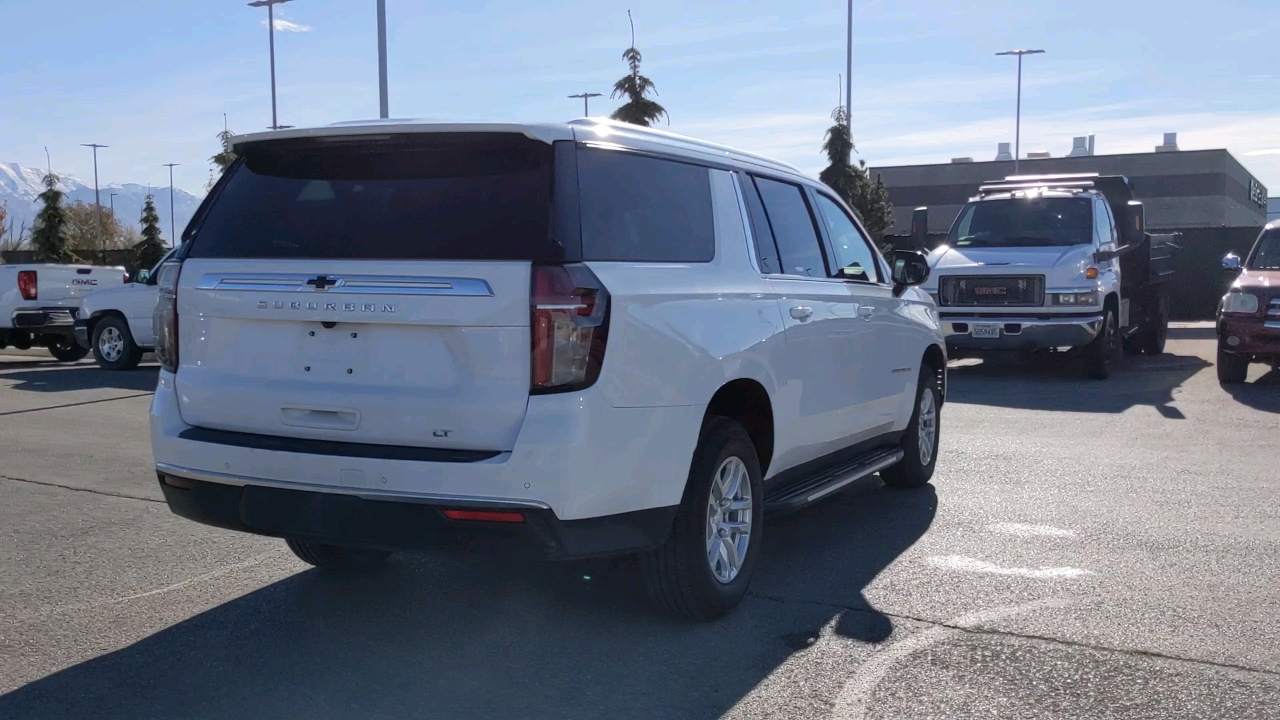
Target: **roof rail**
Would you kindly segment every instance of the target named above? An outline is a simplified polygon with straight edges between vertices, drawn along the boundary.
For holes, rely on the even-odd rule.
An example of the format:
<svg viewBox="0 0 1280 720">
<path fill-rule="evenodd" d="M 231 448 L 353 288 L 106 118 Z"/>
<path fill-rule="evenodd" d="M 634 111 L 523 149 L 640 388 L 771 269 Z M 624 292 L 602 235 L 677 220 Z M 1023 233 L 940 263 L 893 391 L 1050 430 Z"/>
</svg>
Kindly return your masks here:
<svg viewBox="0 0 1280 720">
<path fill-rule="evenodd" d="M 610 119 L 598 118 L 581 118 L 568 121 L 567 125 L 588 128 L 595 127 L 642 137 L 648 137 L 656 141 L 681 145 L 723 155 L 762 166 L 775 168 L 794 175 L 805 176 L 803 172 L 793 166 L 764 156 L 723 145 L 670 132 Z"/>
</svg>

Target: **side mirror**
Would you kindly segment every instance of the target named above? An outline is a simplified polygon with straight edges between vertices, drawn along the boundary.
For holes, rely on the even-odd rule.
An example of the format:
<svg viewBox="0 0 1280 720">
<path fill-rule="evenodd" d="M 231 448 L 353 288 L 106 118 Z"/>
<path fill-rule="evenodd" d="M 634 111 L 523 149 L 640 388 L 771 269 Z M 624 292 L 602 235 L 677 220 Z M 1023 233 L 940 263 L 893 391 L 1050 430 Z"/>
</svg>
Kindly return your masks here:
<svg viewBox="0 0 1280 720">
<path fill-rule="evenodd" d="M 146 284 L 150 277 L 150 271 L 145 269 L 138 271 L 136 275 L 133 282 L 140 284 Z"/>
<path fill-rule="evenodd" d="M 892 277 L 895 296 L 900 295 L 906 287 L 922 284 L 929 278 L 930 269 L 925 255 L 917 251 L 897 250 L 891 254 Z"/>
<path fill-rule="evenodd" d="M 1233 273 L 1239 273 L 1242 269 L 1242 265 L 1240 257 L 1233 252 L 1226 255 L 1222 261 L 1222 267 L 1225 271 Z"/>
<path fill-rule="evenodd" d="M 912 216 L 911 235 L 912 241 L 915 247 L 922 250 L 926 248 L 928 240 L 928 211 L 927 207 L 919 207 L 914 209 Z"/>
</svg>

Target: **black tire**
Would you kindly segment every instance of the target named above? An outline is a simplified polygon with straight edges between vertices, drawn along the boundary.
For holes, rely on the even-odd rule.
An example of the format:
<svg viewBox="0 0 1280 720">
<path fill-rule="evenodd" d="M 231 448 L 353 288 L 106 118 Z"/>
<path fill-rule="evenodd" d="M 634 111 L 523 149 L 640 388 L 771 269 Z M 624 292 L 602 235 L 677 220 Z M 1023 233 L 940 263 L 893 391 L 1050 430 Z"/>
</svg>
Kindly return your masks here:
<svg viewBox="0 0 1280 720">
<path fill-rule="evenodd" d="M 1104 380 L 1110 377 L 1114 365 L 1119 355 L 1121 347 L 1120 334 L 1115 312 L 1109 305 L 1105 310 L 1102 327 L 1098 334 L 1082 351 L 1085 375 L 1088 379 Z"/>
<path fill-rule="evenodd" d="M 939 387 L 938 370 L 925 364 L 921 369 L 912 417 L 901 440 L 905 458 L 897 464 L 881 471 L 881 478 L 889 486 L 899 488 L 920 488 L 929 482 L 935 470 L 940 444 L 940 413 L 942 405 L 942 395 Z M 931 396 L 933 415 L 932 447 L 924 445 L 925 439 L 920 432 L 922 407 L 925 403 L 926 392 Z M 928 450 L 928 461 L 924 460 L 926 446 Z"/>
<path fill-rule="evenodd" d="M 1168 297 L 1162 294 L 1158 299 L 1155 321 L 1155 326 L 1144 332 L 1140 337 L 1139 345 L 1142 352 L 1147 355 L 1156 356 L 1163 354 L 1167 339 L 1169 315 L 1169 302 Z"/>
<path fill-rule="evenodd" d="M 366 571 L 378 569 L 384 565 L 391 553 L 385 551 L 349 548 L 339 546 L 292 539 L 287 539 L 286 542 L 291 551 L 300 559 L 322 570 L 339 571 Z"/>
<path fill-rule="evenodd" d="M 711 417 L 704 423 L 693 459 L 683 498 L 669 538 L 663 545 L 640 555 L 641 574 L 646 593 L 655 609 L 672 616 L 701 621 L 711 620 L 726 614 L 742 600 L 752 579 L 762 541 L 763 495 L 762 475 L 756 451 L 745 429 L 738 422 L 722 417 Z M 743 464 L 750 490 L 750 520 L 746 548 L 737 573 L 725 582 L 717 578 L 709 558 L 708 541 L 709 523 L 715 522 L 709 511 L 713 485 L 719 472 L 735 457 Z M 737 522 L 744 518 L 739 509 L 735 517 Z"/>
<path fill-rule="evenodd" d="M 76 362 L 86 357 L 89 351 L 79 345 L 73 337 L 67 336 L 57 336 L 50 338 L 47 342 L 47 347 L 54 358 L 61 362 Z"/>
<path fill-rule="evenodd" d="M 101 368 L 112 371 L 121 371 L 135 369 L 141 360 L 144 353 L 134 342 L 126 321 L 119 316 L 109 315 L 99 320 L 93 330 L 91 344 L 93 354 L 96 361 Z"/>
<path fill-rule="evenodd" d="M 1224 385 L 1245 383 L 1250 365 L 1248 358 L 1225 350 L 1220 345 L 1217 352 L 1217 373 L 1219 382 Z"/>
</svg>

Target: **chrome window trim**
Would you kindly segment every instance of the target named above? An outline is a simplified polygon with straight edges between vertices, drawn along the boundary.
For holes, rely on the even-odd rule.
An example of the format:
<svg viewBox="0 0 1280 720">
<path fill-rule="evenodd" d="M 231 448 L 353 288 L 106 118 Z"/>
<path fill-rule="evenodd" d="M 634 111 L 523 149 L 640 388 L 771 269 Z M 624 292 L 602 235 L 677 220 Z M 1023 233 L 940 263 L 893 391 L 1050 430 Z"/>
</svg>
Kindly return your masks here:
<svg viewBox="0 0 1280 720">
<path fill-rule="evenodd" d="M 494 292 L 485 280 L 476 278 L 364 275 L 319 275 L 335 282 L 330 287 L 322 289 L 308 285 L 307 281 L 318 278 L 317 274 L 275 273 L 210 273 L 202 276 L 196 284 L 196 289 L 243 292 L 291 292 L 354 295 L 415 295 L 492 297 Z"/>
</svg>

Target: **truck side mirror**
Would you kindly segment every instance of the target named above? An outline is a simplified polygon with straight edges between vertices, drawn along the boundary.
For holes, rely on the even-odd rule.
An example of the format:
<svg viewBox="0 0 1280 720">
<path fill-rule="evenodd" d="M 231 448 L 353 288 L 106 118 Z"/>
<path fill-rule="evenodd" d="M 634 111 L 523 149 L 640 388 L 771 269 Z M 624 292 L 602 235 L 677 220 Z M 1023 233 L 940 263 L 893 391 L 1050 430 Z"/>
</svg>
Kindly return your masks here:
<svg viewBox="0 0 1280 720">
<path fill-rule="evenodd" d="M 911 235 L 912 241 L 915 247 L 922 250 L 927 247 L 928 237 L 928 211 L 927 207 L 918 207 L 913 210 L 911 229 Z"/>
<path fill-rule="evenodd" d="M 1232 273 L 1239 273 L 1242 269 L 1242 265 L 1240 257 L 1236 253 L 1232 252 L 1226 255 L 1222 261 L 1222 268 L 1226 271 Z"/>
<path fill-rule="evenodd" d="M 896 250 L 891 254 L 892 279 L 894 286 L 894 295 L 899 296 L 906 287 L 922 284 L 929 278 L 930 270 L 925 254 L 919 252 L 906 250 Z"/>
<path fill-rule="evenodd" d="M 138 271 L 135 277 L 133 282 L 139 284 L 146 284 L 150 277 L 150 271 L 145 269 Z"/>
</svg>

